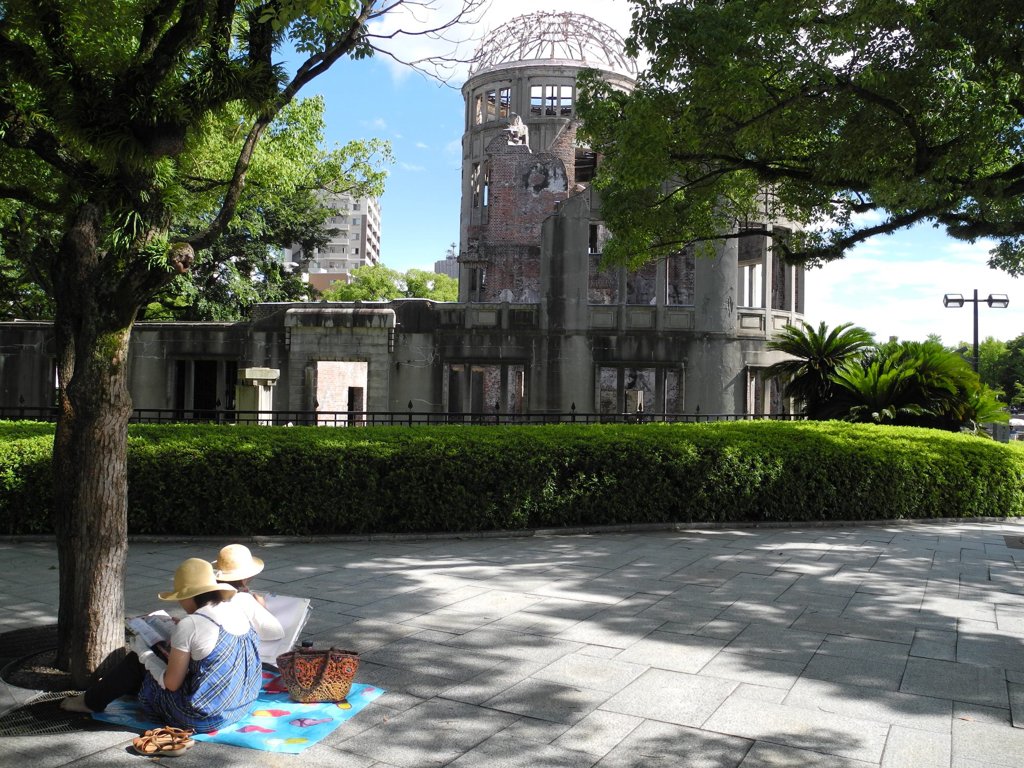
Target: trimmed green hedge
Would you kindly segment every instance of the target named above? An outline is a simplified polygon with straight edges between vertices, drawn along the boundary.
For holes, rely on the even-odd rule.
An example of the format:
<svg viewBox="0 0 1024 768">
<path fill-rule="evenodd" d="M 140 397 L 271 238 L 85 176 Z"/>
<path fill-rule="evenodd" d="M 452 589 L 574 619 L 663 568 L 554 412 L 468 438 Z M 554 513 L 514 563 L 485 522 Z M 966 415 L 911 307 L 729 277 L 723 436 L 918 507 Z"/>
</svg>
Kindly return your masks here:
<svg viewBox="0 0 1024 768">
<path fill-rule="evenodd" d="M 507 427 L 282 428 L 184 425 L 131 427 L 129 445 L 129 531 L 137 534 L 246 535 L 301 535 L 388 532 L 446 532 L 644 523 L 805 521 L 1024 515 L 1024 447 L 934 430 L 815 422 L 741 422 L 691 425 L 566 425 Z M 52 426 L 17 423 L 0 425 L 0 534 L 52 532 L 49 474 Z"/>
</svg>

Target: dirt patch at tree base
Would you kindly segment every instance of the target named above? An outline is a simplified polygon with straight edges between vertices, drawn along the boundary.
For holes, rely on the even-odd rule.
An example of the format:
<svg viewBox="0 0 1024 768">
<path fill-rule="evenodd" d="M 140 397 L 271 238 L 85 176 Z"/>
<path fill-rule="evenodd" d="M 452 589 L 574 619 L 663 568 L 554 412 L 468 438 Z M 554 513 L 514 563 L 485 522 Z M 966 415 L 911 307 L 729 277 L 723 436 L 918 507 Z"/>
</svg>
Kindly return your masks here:
<svg viewBox="0 0 1024 768">
<path fill-rule="evenodd" d="M 46 625 L 15 630 L 0 634 L 0 676 L 8 684 L 25 689 L 52 692 L 74 690 L 70 674 L 56 668 L 57 625 Z"/>
</svg>

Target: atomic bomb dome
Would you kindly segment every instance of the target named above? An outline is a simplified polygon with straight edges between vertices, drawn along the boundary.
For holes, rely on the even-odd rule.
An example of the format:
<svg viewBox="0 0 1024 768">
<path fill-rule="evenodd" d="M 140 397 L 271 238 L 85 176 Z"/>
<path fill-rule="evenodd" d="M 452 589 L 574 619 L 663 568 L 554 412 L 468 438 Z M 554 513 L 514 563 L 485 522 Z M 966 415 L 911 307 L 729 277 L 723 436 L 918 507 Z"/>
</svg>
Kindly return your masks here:
<svg viewBox="0 0 1024 768">
<path fill-rule="evenodd" d="M 495 30 L 482 41 L 475 54 L 470 69 L 471 76 L 508 65 L 533 61 L 562 62 L 614 72 L 633 78 L 637 72 L 635 61 L 624 55 L 625 43 L 621 36 L 610 27 L 587 16 L 571 13 L 549 13 L 540 12 L 517 17 Z"/>
</svg>

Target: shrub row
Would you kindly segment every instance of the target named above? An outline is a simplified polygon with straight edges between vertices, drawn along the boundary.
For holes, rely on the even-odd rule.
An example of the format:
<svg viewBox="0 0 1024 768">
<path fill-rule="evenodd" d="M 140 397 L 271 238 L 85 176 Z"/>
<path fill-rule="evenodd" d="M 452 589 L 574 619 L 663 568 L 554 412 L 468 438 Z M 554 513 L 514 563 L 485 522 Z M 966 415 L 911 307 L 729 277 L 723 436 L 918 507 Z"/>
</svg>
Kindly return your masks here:
<svg viewBox="0 0 1024 768">
<path fill-rule="evenodd" d="M 1024 447 L 932 430 L 829 423 L 740 422 L 691 425 L 566 425 L 507 427 L 270 428 L 181 425 L 131 427 L 129 445 L 129 531 L 136 534 L 245 535 L 302 535 L 389 532 L 446 532 L 646 523 L 802 521 L 1014 516 L 1024 514 Z M 47 425 L 0 424 L 0 532 L 12 534 L 51 532 L 52 495 L 49 481 L 52 428 Z"/>
</svg>

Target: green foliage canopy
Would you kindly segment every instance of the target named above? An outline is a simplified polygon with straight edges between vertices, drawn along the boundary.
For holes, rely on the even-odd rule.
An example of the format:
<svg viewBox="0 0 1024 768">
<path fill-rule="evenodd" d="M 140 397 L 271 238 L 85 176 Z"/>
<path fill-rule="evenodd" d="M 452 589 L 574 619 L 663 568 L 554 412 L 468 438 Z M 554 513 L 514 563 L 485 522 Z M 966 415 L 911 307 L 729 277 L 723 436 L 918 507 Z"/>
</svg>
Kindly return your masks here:
<svg viewBox="0 0 1024 768">
<path fill-rule="evenodd" d="M 1024 5 L 1017 0 L 840 1 L 824 4 L 813 0 L 694 0 L 666 3 L 656 0 L 635 0 L 630 54 L 648 53 L 651 61 L 631 94 L 614 91 L 594 72 L 583 77 L 580 111 L 591 146 L 605 156 L 596 181 L 604 196 L 603 214 L 613 233 L 605 255 L 623 263 L 669 254 L 692 242 L 712 240 L 769 214 L 807 224 L 807 229 L 775 245 L 791 261 L 813 264 L 835 259 L 863 239 L 926 221 L 965 241 L 989 236 L 999 241 L 990 263 L 1016 275 L 1024 272 Z"/>
<path fill-rule="evenodd" d="M 323 298 L 333 301 L 388 301 L 399 298 L 425 298 L 437 301 L 456 301 L 458 297 L 458 281 L 446 275 L 415 269 L 411 269 L 403 273 L 380 264 L 360 266 L 352 271 L 352 283 L 337 283 L 323 293 Z"/>
</svg>

